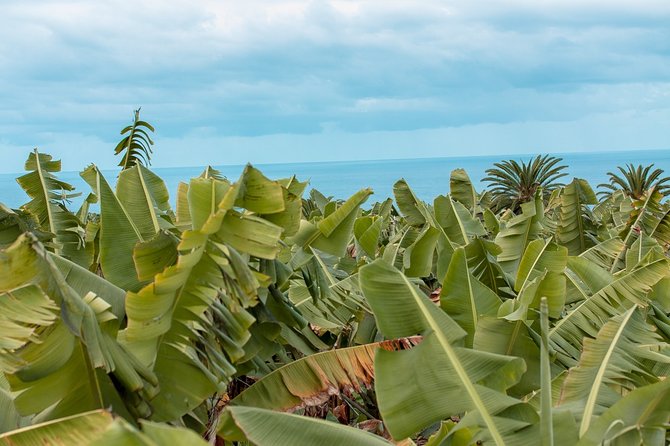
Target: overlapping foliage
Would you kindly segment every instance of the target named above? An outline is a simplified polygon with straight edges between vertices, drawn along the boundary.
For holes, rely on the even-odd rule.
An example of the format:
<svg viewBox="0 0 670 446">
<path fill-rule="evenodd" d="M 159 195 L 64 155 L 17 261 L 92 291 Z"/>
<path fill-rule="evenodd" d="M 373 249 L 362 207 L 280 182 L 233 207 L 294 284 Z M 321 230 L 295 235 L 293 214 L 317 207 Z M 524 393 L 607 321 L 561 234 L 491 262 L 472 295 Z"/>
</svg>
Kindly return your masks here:
<svg viewBox="0 0 670 446">
<path fill-rule="evenodd" d="M 372 191 L 365 188 L 342 202 L 322 195 L 295 178 L 271 180 L 249 165 L 233 183 L 208 166 L 202 175 L 178 186 L 174 210 L 163 181 L 145 165 L 143 143 L 132 141 L 150 127 L 137 117 L 119 153 L 124 167 L 113 186 L 94 165 L 81 174 L 92 189 L 80 210 L 67 209 L 73 188 L 57 179 L 61 164 L 37 150 L 30 154 L 20 181 L 31 200 L 17 211 L 0 206 L 0 431 L 0 443 L 31 445 L 58 438 L 85 444 L 198 442 L 218 438 L 227 444 L 427 444 L 431 445 L 510 444 L 665 444 L 670 413 L 670 286 L 668 205 L 652 186 L 637 198 L 615 192 L 599 202 L 586 180 L 576 179 L 549 195 L 537 188 L 513 209 L 492 210 L 486 193 L 478 193 L 462 168 L 451 173 L 450 192 L 426 204 L 403 179 L 394 184 L 394 199 L 368 204 Z"/>
</svg>

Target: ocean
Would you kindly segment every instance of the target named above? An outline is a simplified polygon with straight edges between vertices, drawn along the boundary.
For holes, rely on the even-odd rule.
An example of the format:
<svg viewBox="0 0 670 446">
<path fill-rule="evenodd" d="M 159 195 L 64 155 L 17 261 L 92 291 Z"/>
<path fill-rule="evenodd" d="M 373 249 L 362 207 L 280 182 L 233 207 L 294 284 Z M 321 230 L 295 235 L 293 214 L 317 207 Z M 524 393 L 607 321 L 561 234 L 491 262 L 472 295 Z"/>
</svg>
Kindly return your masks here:
<svg viewBox="0 0 670 446">
<path fill-rule="evenodd" d="M 393 183 L 401 178 L 405 179 L 419 198 L 430 201 L 438 195 L 448 193 L 450 172 L 457 168 L 465 168 L 478 190 L 484 189 L 485 184 L 479 181 L 485 176 L 485 170 L 503 159 L 529 160 L 533 155 L 496 155 L 489 156 L 429 158 L 335 162 L 321 162 L 274 164 L 259 164 L 255 166 L 270 178 L 284 178 L 295 174 L 300 181 L 309 180 L 311 188 L 316 188 L 328 197 L 345 198 L 364 187 L 371 187 L 375 193 L 371 201 L 380 201 L 391 196 Z M 626 151 L 552 154 L 563 158 L 563 164 L 567 165 L 569 177 L 562 178 L 566 184 L 574 177 L 586 179 L 595 188 L 597 184 L 607 182 L 607 172 L 629 163 L 646 165 L 652 163 L 670 175 L 670 150 Z M 29 200 L 14 178 L 22 174 L 12 174 L 0 174 L 0 202 L 14 209 Z M 173 205 L 178 183 L 199 175 L 205 166 L 198 167 L 152 168 L 154 172 L 163 178 L 170 192 Z M 91 189 L 80 177 L 78 172 L 67 171 L 56 174 L 58 178 L 73 185 L 86 196 Z M 245 166 L 213 166 L 231 180 L 236 180 Z M 103 171 L 108 181 L 113 184 L 118 170 Z M 80 202 L 81 198 L 73 200 L 71 207 L 75 211 Z"/>
</svg>

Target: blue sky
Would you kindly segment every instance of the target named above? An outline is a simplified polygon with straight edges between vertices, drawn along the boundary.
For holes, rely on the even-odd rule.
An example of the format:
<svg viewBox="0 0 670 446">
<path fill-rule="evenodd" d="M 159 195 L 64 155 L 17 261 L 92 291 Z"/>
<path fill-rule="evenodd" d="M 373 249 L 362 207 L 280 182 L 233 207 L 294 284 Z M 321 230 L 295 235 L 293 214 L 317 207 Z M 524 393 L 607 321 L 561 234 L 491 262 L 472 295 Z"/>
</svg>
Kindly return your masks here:
<svg viewBox="0 0 670 446">
<path fill-rule="evenodd" d="M 142 106 L 142 116 L 157 127 L 154 166 L 259 163 L 603 150 L 670 149 L 670 2 L 665 0 L 419 1 L 372 0 L 368 1 L 146 0 L 125 1 L 3 0 L 0 27 L 0 172 L 18 172 L 33 146 L 63 159 L 65 170 L 78 170 L 92 161 L 105 169 L 116 164 L 112 154 L 119 130 L 130 122 L 133 109 Z"/>
</svg>

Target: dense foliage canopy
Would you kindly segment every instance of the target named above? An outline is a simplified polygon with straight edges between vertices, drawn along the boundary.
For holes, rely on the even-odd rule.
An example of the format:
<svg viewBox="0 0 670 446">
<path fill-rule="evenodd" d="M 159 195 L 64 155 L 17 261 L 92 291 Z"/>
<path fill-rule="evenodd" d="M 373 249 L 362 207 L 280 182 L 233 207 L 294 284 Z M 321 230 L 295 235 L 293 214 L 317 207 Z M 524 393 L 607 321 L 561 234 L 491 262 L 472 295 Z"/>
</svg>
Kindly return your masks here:
<svg viewBox="0 0 670 446">
<path fill-rule="evenodd" d="M 57 178 L 61 163 L 36 150 L 30 154 L 19 182 L 31 199 L 18 210 L 0 206 L 0 433 L 0 444 L 173 444 L 310 445 L 314 444 L 407 445 L 666 444 L 670 409 L 670 262 L 670 207 L 652 186 L 635 198 L 619 190 L 599 201 L 587 181 L 576 178 L 547 196 L 540 187 L 515 209 L 492 211 L 461 168 L 451 172 L 450 191 L 428 203 L 418 199 L 404 179 L 394 183 L 394 198 L 370 203 L 371 190 L 364 188 L 344 201 L 326 197 L 294 177 L 271 180 L 249 164 L 235 182 L 211 168 L 178 186 L 174 209 L 163 181 L 145 166 L 142 148 L 135 156 L 116 148 L 125 161 L 114 187 L 94 164 L 80 174 L 92 188 L 78 211 L 66 206 L 74 188 Z M 141 126 L 138 114 L 124 141 L 129 151 Z"/>
</svg>

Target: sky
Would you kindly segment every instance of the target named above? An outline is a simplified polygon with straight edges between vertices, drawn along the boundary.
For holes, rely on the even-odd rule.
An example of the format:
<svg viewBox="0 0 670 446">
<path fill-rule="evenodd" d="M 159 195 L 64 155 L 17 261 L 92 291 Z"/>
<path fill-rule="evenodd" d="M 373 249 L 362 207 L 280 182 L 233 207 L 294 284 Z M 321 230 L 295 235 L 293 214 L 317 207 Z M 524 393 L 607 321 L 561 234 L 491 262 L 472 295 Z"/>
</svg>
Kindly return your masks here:
<svg viewBox="0 0 670 446">
<path fill-rule="evenodd" d="M 78 170 L 92 162 L 106 169 L 117 164 L 112 150 L 120 138 L 119 131 L 132 121 L 132 111 L 141 106 L 141 117 L 156 126 L 154 167 L 293 162 L 613 150 L 670 149 L 670 2 L 666 0 L 461 0 L 451 1 L 335 0 L 331 1 L 249 0 L 99 0 L 2 0 L 0 27 L 0 173 L 19 172 L 33 147 L 63 160 L 64 170 Z"/>
</svg>

